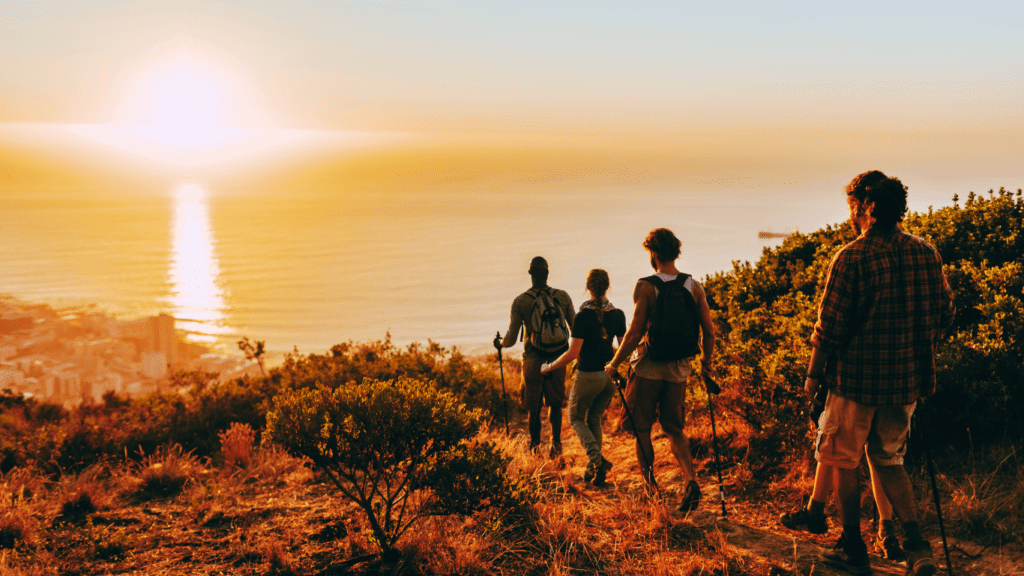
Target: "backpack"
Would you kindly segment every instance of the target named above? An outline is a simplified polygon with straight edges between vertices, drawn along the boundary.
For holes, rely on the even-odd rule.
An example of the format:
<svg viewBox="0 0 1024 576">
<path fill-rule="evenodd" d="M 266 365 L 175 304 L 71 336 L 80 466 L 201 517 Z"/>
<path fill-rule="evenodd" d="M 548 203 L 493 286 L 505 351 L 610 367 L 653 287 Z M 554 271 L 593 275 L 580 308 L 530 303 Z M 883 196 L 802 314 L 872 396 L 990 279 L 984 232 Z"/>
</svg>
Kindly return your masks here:
<svg viewBox="0 0 1024 576">
<path fill-rule="evenodd" d="M 535 296 L 528 319 L 528 326 L 531 333 L 530 344 L 543 351 L 553 352 L 565 347 L 569 338 L 569 333 L 562 306 L 556 301 L 548 288 L 528 290 Z"/>
<path fill-rule="evenodd" d="M 655 275 L 641 279 L 654 285 L 658 290 L 651 322 L 646 335 L 647 353 L 652 360 L 661 362 L 678 360 L 695 356 L 700 353 L 700 324 L 695 300 L 685 285 L 690 276 L 685 274 L 679 274 L 676 279 L 667 282 Z"/>
</svg>

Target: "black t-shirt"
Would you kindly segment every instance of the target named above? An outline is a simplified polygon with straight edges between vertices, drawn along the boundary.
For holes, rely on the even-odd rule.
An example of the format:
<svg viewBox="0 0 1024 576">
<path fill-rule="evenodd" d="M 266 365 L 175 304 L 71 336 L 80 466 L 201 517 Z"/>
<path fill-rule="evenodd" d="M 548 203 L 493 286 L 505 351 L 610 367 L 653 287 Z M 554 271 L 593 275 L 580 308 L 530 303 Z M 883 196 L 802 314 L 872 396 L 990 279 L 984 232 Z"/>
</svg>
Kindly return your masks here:
<svg viewBox="0 0 1024 576">
<path fill-rule="evenodd" d="M 599 322 L 597 311 L 586 307 L 578 313 L 574 319 L 571 336 L 583 340 L 582 348 L 578 359 L 577 370 L 589 372 L 603 371 L 605 366 L 614 356 L 614 351 L 612 345 L 613 337 L 623 337 L 626 331 L 626 322 L 624 313 L 619 308 L 603 312 L 603 322 Z"/>
</svg>

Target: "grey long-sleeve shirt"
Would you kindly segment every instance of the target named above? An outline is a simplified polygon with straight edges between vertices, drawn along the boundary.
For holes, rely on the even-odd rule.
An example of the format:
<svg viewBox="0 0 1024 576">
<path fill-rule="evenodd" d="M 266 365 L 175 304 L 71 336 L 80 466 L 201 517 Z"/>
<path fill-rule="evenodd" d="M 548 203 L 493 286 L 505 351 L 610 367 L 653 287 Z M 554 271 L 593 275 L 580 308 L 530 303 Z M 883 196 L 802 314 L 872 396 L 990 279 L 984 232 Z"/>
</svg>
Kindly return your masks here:
<svg viewBox="0 0 1024 576">
<path fill-rule="evenodd" d="M 522 328 L 525 332 L 525 341 L 532 335 L 525 321 L 530 315 L 535 296 L 528 290 L 517 297 L 512 303 L 509 328 L 502 342 L 504 347 L 512 347 L 516 342 Z M 571 298 L 566 291 L 547 287 L 551 292 L 553 298 L 562 308 L 570 329 L 575 317 L 575 312 Z M 524 343 L 524 352 L 531 352 L 533 348 L 528 341 Z"/>
</svg>

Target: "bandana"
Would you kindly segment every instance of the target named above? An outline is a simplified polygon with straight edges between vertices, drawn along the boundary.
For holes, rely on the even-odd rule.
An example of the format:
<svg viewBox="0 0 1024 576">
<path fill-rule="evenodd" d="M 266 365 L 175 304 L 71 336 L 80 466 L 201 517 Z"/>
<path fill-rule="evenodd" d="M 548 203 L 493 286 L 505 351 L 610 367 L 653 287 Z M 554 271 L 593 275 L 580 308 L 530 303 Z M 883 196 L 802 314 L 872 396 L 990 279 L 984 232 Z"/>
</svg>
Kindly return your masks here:
<svg viewBox="0 0 1024 576">
<path fill-rule="evenodd" d="M 598 311 L 606 312 L 615 309 L 614 307 L 606 297 L 601 297 L 603 298 L 587 300 L 580 305 L 580 310 L 587 309 L 600 310 Z"/>
</svg>

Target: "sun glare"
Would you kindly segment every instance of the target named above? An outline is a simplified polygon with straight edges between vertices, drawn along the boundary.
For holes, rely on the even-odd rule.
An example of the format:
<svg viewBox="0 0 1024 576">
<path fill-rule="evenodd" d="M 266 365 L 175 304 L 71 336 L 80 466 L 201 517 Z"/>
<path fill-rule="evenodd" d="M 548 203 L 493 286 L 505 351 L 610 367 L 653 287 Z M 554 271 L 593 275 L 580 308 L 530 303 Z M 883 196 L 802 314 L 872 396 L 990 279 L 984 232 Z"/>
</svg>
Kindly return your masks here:
<svg viewBox="0 0 1024 576">
<path fill-rule="evenodd" d="M 225 126 L 227 119 L 227 91 L 222 79 L 218 77 L 217 72 L 209 67 L 193 61 L 181 60 L 156 71 L 147 87 L 148 97 L 148 111 L 151 123 L 164 126 L 199 128 L 206 127 Z"/>
</svg>

